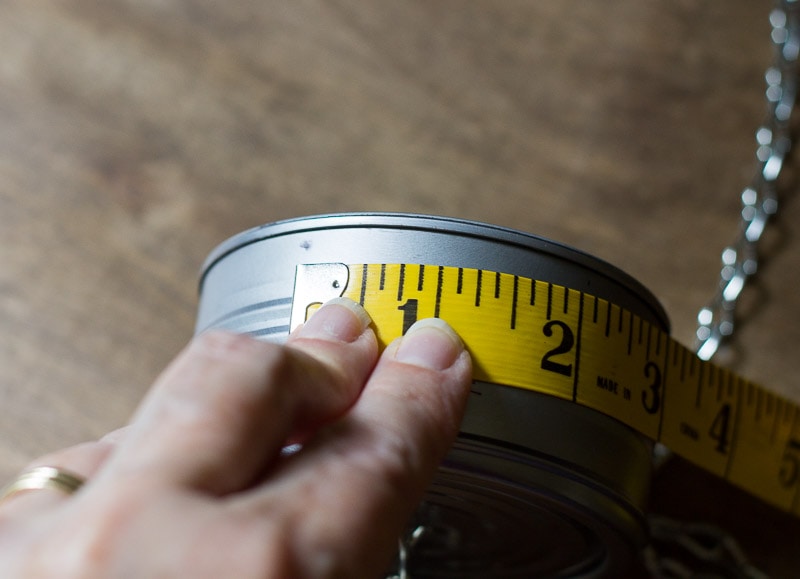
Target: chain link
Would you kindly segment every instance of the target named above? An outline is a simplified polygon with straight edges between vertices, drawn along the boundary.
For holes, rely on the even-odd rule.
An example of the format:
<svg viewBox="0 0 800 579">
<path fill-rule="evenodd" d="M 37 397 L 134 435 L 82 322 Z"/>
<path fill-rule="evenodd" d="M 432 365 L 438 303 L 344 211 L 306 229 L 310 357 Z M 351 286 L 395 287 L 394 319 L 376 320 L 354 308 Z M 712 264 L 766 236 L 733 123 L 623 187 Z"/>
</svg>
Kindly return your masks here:
<svg viewBox="0 0 800 579">
<path fill-rule="evenodd" d="M 420 525 L 414 528 L 410 533 L 408 533 L 398 541 L 397 569 L 397 573 L 387 576 L 386 579 L 412 579 L 408 571 L 408 558 L 411 551 L 415 545 L 426 531 L 426 526 Z"/>
<path fill-rule="evenodd" d="M 645 564 L 654 577 L 661 579 L 691 579 L 710 578 L 751 579 L 768 579 L 767 575 L 760 571 L 749 563 L 742 549 L 732 536 L 715 526 L 702 523 L 681 523 L 665 517 L 651 515 L 648 520 L 650 528 L 651 544 L 644 552 Z"/>
</svg>

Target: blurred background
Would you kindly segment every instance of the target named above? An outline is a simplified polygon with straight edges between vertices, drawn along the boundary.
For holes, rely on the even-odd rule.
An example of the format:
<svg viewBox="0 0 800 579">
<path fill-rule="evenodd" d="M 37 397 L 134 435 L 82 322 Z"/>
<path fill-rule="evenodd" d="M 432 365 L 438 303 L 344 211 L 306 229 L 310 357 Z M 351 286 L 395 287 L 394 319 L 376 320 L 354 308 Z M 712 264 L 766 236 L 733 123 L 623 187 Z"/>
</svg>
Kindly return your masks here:
<svg viewBox="0 0 800 579">
<path fill-rule="evenodd" d="M 769 0 L 560 2 L 299 0 L 284 2 L 245 0 L 0 0 L 0 479 L 7 480 L 30 459 L 46 451 L 98 436 L 124 423 L 155 376 L 193 334 L 199 267 L 215 245 L 244 229 L 279 219 L 340 211 L 402 211 L 462 217 L 517 228 L 576 246 L 623 268 L 650 288 L 669 311 L 675 338 L 691 346 L 698 309 L 710 299 L 717 282 L 721 249 L 736 237 L 740 208 L 739 194 L 755 172 L 754 131 L 764 116 L 764 71 L 771 61 Z M 794 228 L 800 209 L 789 188 L 770 235 L 757 284 L 748 290 L 751 308 L 738 330 L 733 365 L 745 375 L 800 403 L 797 369 L 800 241 Z M 778 578 L 800 573 L 799 524 L 677 459 L 669 463 L 654 482 L 653 509 L 686 520 L 712 522 L 732 532 L 758 566 Z"/>
</svg>

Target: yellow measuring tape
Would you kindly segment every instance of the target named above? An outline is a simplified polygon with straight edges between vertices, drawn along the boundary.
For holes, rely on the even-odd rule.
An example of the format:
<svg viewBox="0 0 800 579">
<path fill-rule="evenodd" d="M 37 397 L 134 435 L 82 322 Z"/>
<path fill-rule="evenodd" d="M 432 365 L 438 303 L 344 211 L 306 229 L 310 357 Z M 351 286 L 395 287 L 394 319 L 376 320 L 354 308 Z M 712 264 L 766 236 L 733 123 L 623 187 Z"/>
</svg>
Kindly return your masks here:
<svg viewBox="0 0 800 579">
<path fill-rule="evenodd" d="M 567 400 L 611 416 L 683 457 L 785 511 L 800 516 L 800 407 L 788 400 L 721 367 L 702 360 L 657 327 L 629 311 L 593 295 L 538 280 L 486 270 L 414 264 L 349 264 L 347 281 L 333 283 L 337 293 L 361 303 L 370 314 L 382 346 L 403 334 L 416 319 L 439 317 L 450 323 L 463 339 L 473 358 L 475 380 L 535 391 Z M 310 279 L 297 274 L 295 301 L 315 294 Z M 317 303 L 310 299 L 298 305 L 307 311 Z"/>
</svg>

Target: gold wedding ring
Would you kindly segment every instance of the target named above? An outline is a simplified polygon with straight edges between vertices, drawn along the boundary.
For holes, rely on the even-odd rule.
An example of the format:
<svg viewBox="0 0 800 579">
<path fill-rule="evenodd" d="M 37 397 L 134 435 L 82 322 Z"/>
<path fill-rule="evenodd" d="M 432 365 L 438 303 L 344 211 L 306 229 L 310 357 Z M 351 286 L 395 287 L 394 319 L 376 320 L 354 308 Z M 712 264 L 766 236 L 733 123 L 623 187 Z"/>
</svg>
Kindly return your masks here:
<svg viewBox="0 0 800 579">
<path fill-rule="evenodd" d="M 3 489 L 0 495 L 0 502 L 18 493 L 31 490 L 54 489 L 70 495 L 77 491 L 86 482 L 82 477 L 58 468 L 46 466 L 42 466 L 25 471 Z"/>
</svg>

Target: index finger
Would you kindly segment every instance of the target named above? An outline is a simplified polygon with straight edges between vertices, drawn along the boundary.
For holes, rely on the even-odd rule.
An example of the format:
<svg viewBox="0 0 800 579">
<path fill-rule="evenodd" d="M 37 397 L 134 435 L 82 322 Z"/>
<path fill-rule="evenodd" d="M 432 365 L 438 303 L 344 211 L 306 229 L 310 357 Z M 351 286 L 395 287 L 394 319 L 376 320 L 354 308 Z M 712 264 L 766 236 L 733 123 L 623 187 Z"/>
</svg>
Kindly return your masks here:
<svg viewBox="0 0 800 579">
<path fill-rule="evenodd" d="M 367 313 L 354 302 L 341 298 L 322 308 L 292 336 L 286 347 L 257 341 L 246 336 L 220 332 L 210 332 L 196 338 L 160 378 L 138 411 L 124 440 L 97 479 L 97 484 L 108 478 L 144 481 L 150 486 L 161 484 L 183 486 L 216 494 L 224 494 L 245 488 L 260 477 L 290 437 L 304 434 L 341 415 L 356 399 L 377 358 L 377 343 Z"/>
</svg>

